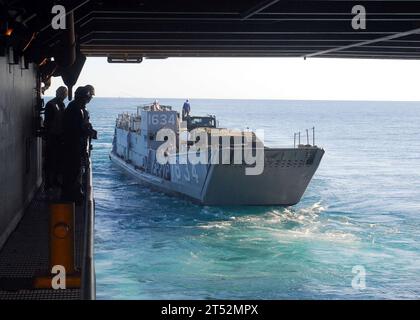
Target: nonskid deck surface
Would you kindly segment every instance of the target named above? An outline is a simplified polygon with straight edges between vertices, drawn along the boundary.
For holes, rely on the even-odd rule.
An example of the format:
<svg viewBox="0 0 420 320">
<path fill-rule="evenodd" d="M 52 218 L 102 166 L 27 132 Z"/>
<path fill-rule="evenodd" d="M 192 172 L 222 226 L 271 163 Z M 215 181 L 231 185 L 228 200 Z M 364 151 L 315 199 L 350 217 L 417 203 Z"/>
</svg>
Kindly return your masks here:
<svg viewBox="0 0 420 320">
<path fill-rule="evenodd" d="M 27 209 L 23 217 L 15 231 L 11 234 L 8 240 L 0 252 L 0 300 L 4 299 L 59 300 L 66 300 L 81 299 L 81 289 L 66 289 L 62 290 L 44 289 L 32 289 L 32 280 L 35 275 L 48 272 L 49 266 L 49 215 L 48 202 L 45 198 L 45 194 L 40 191 L 35 197 Z M 82 260 L 82 253 L 84 222 L 81 207 L 76 207 L 75 226 L 75 244 L 76 256 L 75 254 L 76 267 L 80 268 Z"/>
</svg>

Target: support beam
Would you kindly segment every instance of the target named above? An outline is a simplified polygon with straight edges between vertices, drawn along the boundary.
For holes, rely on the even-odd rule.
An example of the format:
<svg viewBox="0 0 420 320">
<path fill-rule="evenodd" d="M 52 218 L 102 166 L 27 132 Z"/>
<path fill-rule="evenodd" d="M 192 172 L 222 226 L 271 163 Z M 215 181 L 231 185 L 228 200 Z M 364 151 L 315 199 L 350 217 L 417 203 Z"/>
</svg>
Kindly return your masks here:
<svg viewBox="0 0 420 320">
<path fill-rule="evenodd" d="M 307 55 L 304 56 L 305 59 L 309 57 L 313 57 L 345 50 L 352 48 L 359 47 L 376 43 L 395 39 L 400 38 L 411 35 L 420 33 L 420 28 L 415 29 L 404 32 L 402 32 L 387 36 L 361 42 L 344 46 L 338 47 L 331 49 L 320 51 Z"/>
<path fill-rule="evenodd" d="M 265 1 L 258 4 L 254 7 L 248 10 L 241 15 L 242 17 L 242 21 L 243 21 L 266 9 L 269 7 L 270 7 L 280 1 L 281 0 L 267 0 L 269 1 Z"/>
</svg>

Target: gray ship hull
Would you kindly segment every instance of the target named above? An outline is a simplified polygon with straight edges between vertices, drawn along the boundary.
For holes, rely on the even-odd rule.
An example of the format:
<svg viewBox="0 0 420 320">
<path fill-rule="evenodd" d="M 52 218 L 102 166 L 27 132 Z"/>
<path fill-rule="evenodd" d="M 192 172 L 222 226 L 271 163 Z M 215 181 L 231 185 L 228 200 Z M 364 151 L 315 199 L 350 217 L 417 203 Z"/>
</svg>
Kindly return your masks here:
<svg viewBox="0 0 420 320">
<path fill-rule="evenodd" d="M 279 205 L 284 206 L 293 205 L 299 202 L 318 167 L 324 153 L 322 149 L 315 147 L 308 148 L 278 149 L 266 148 L 264 152 L 264 172 L 259 175 L 245 175 L 246 165 L 236 164 L 178 164 L 170 165 L 170 173 L 165 178 L 144 170 L 140 170 L 128 160 L 114 152 L 110 152 L 110 159 L 120 167 L 139 180 L 167 194 L 183 196 L 204 205 Z"/>
</svg>

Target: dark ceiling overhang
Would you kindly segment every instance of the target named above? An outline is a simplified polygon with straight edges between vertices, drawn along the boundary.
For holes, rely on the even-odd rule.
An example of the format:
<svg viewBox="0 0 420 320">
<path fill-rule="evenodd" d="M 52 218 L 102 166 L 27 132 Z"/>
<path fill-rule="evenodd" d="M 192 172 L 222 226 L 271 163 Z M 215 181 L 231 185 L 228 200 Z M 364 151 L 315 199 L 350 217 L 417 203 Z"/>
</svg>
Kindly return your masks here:
<svg viewBox="0 0 420 320">
<path fill-rule="evenodd" d="M 183 0 L 161 1 L 157 0 L 117 1 L 96 0 L 64 1 L 0 1 L 4 5 L 22 9 L 22 19 L 30 29 L 39 32 L 38 36 L 45 47 L 53 47 L 61 31 L 53 30 L 49 24 L 52 18 L 51 9 L 54 4 L 62 3 L 68 11 L 73 10 L 78 44 L 85 55 L 90 56 L 149 58 L 180 57 L 313 57 L 336 58 L 420 59 L 420 1 L 307 1 L 257 0 L 228 1 L 216 0 Z M 362 5 L 366 10 L 366 29 L 353 30 L 351 22 L 354 16 L 351 9 L 356 5 Z"/>
</svg>

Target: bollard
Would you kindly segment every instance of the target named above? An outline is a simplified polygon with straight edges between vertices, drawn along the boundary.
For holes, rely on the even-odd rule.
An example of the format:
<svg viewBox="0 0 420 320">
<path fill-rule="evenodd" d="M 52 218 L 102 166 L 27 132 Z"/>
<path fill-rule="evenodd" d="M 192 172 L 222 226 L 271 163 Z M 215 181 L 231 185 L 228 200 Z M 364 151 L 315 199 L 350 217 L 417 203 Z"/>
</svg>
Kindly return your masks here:
<svg viewBox="0 0 420 320">
<path fill-rule="evenodd" d="M 75 268 L 75 205 L 72 201 L 68 203 L 54 203 L 50 205 L 50 221 L 49 225 L 50 241 L 50 269 L 47 275 L 34 278 L 33 287 L 40 289 L 51 289 L 54 275 L 51 275 L 51 271 L 54 266 L 61 266 L 65 268 L 65 288 L 80 288 L 81 284 L 81 278 L 80 273 Z"/>
<path fill-rule="evenodd" d="M 60 265 L 64 266 L 67 274 L 73 274 L 75 271 L 75 232 L 74 228 L 75 222 L 75 216 L 74 218 L 75 208 L 74 203 L 55 203 L 50 205 L 50 268 L 56 265 Z"/>
</svg>

